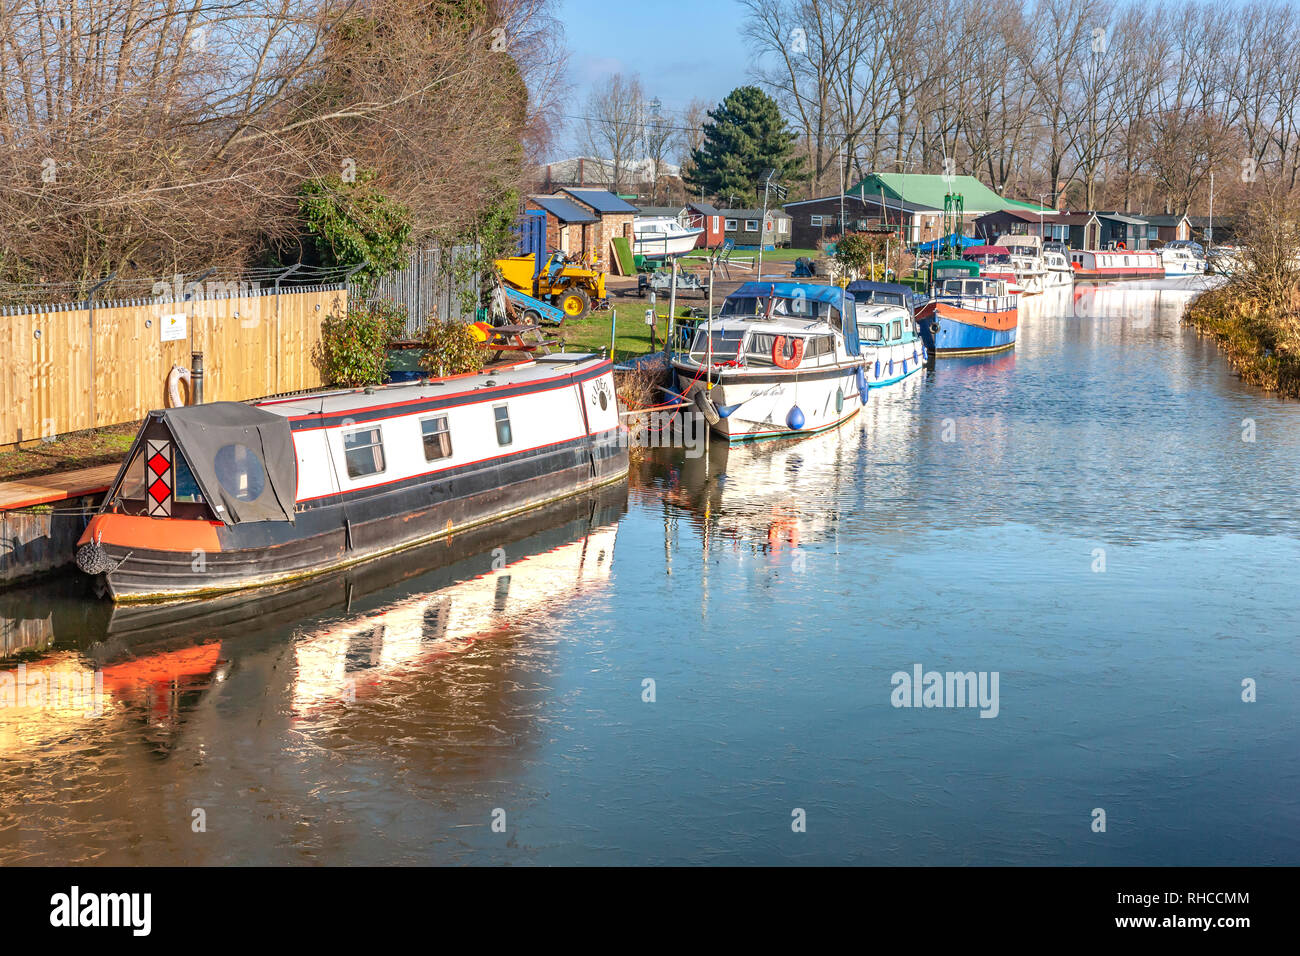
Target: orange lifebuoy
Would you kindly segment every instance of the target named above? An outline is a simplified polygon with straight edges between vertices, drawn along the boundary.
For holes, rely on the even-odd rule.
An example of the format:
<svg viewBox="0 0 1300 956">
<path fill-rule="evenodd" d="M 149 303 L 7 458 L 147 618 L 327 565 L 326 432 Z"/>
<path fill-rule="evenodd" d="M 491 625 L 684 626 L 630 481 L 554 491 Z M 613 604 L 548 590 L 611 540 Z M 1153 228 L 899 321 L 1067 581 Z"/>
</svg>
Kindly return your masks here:
<svg viewBox="0 0 1300 956">
<path fill-rule="evenodd" d="M 801 363 L 804 351 L 804 341 L 800 338 L 787 339 L 787 336 L 779 335 L 774 338 L 772 353 L 772 361 L 775 366 L 785 369 L 793 369 L 798 367 Z M 790 358 L 786 356 L 785 350 L 788 340 L 792 345 Z"/>
<path fill-rule="evenodd" d="M 1116 246 L 1117 250 L 1126 250 L 1126 245 L 1123 241 L 1119 241 Z"/>
</svg>

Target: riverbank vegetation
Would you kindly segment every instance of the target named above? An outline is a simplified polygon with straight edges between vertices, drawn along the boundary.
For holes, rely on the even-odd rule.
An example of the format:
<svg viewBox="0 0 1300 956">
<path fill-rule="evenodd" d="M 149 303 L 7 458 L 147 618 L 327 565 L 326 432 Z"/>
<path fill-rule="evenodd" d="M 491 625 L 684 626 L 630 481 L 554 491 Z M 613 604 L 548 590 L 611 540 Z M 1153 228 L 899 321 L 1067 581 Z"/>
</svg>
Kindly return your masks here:
<svg viewBox="0 0 1300 956">
<path fill-rule="evenodd" d="M 1184 320 L 1200 331 L 1215 338 L 1242 380 L 1288 397 L 1300 398 L 1300 264 L 1296 259 L 1300 243 L 1300 202 L 1284 200 L 1274 196 L 1255 202 L 1250 211 L 1250 226 L 1238 255 L 1220 266 L 1227 279 L 1223 284 L 1198 296 L 1189 307 Z"/>
<path fill-rule="evenodd" d="M 289 281 L 335 281 L 356 264 L 373 273 L 401 259 L 402 247 L 435 237 L 474 235 L 521 183 L 525 164 L 545 148 L 560 87 L 554 82 L 564 60 L 562 34 L 551 13 L 554 0 L 371 0 L 364 4 L 318 0 L 287 5 L 260 0 L 175 4 L 152 0 L 71 0 L 54 14 L 47 3 L 19 0 L 0 13 L 0 262 L 0 291 L 7 302 L 80 299 L 96 281 L 112 276 L 99 298 L 149 295 L 154 279 L 181 273 L 265 279 L 293 263 L 306 263 Z M 376 221 L 393 241 L 372 261 L 375 243 L 356 243 Z"/>
</svg>

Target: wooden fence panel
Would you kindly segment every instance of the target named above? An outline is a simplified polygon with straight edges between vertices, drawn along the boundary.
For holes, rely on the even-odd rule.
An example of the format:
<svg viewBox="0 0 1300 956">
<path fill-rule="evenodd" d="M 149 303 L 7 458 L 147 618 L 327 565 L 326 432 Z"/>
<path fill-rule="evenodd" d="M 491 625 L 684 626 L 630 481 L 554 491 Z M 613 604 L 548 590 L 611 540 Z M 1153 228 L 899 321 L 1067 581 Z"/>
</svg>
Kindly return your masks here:
<svg viewBox="0 0 1300 956">
<path fill-rule="evenodd" d="M 322 387 L 323 383 L 315 361 L 324 317 L 347 312 L 347 292 L 341 287 L 316 288 L 275 294 L 220 295 L 177 302 L 145 300 L 97 305 L 92 316 L 85 307 L 0 316 L 0 447 L 84 429 L 135 421 L 168 404 L 166 382 L 173 366 L 190 367 L 192 351 L 203 351 L 205 371 L 205 401 L 240 401 Z M 162 342 L 161 332 L 169 316 L 185 315 L 185 338 Z"/>
</svg>

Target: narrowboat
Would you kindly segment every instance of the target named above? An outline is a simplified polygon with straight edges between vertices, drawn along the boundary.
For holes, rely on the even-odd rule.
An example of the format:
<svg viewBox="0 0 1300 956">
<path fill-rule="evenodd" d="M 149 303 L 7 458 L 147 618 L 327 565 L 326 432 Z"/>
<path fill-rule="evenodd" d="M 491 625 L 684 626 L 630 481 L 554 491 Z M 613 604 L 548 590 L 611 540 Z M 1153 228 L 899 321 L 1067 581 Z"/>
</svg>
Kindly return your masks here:
<svg viewBox="0 0 1300 956">
<path fill-rule="evenodd" d="M 1165 272 L 1160 253 L 1152 251 L 1127 250 L 1121 247 L 1111 250 L 1071 250 L 1070 257 L 1076 281 L 1097 282 L 1137 279 L 1164 278 Z"/>
<path fill-rule="evenodd" d="M 929 356 L 922 340 L 913 305 L 914 294 L 910 288 L 896 284 L 858 280 L 848 284 L 846 291 L 853 295 L 855 302 L 855 317 L 861 354 L 866 358 L 865 373 L 869 387 L 878 387 L 898 382 L 919 370 Z"/>
<path fill-rule="evenodd" d="M 939 357 L 953 357 L 997 352 L 1014 347 L 1018 325 L 1018 299 L 1008 292 L 1005 281 L 973 274 L 951 276 L 953 263 L 947 263 L 948 268 L 933 289 L 930 298 L 917 313 L 925 345 Z"/>
<path fill-rule="evenodd" d="M 150 412 L 104 502 L 79 541 L 77 565 L 101 580 L 113 601 L 178 599 L 296 580 L 440 538 L 625 477 L 629 456 L 619 421 L 610 362 L 595 354 L 560 354 L 490 368 L 480 373 L 375 388 L 322 392 L 254 403 L 219 402 Z"/>
<path fill-rule="evenodd" d="M 833 427 L 858 412 L 868 392 L 855 322 L 853 296 L 837 286 L 792 282 L 748 282 L 727 297 L 717 317 L 699 325 L 687 352 L 672 359 L 680 398 L 695 404 L 715 433 L 731 441 L 777 438 L 812 434 Z"/>
</svg>

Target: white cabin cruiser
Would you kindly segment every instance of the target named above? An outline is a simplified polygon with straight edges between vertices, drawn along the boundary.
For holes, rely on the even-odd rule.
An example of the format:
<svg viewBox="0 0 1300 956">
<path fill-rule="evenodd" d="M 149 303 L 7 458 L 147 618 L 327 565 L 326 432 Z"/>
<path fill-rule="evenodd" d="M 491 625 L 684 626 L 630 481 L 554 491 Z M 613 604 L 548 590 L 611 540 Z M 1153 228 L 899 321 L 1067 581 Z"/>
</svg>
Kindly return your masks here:
<svg viewBox="0 0 1300 956">
<path fill-rule="evenodd" d="M 855 298 L 855 314 L 861 353 L 867 360 L 865 371 L 869 387 L 874 388 L 898 382 L 920 370 L 928 356 L 915 315 L 913 290 L 903 285 L 862 280 L 856 280 L 846 287 Z"/>
<path fill-rule="evenodd" d="M 838 287 L 796 282 L 748 282 L 727 298 L 718 316 L 699 325 L 688 352 L 672 359 L 680 398 L 694 403 L 717 434 L 731 441 L 802 436 L 831 428 L 857 413 L 869 391 L 853 317 L 854 297 Z"/>
<path fill-rule="evenodd" d="M 1199 245 L 1175 241 L 1167 244 L 1161 248 L 1160 253 L 1166 276 L 1200 275 L 1206 273 L 1207 263 L 1205 257 L 1199 253 Z"/>
<path fill-rule="evenodd" d="M 1047 284 L 1047 269 L 1043 253 L 1042 240 L 1037 236 L 1014 234 L 1000 235 L 995 244 L 1008 250 L 1016 283 L 1024 295 L 1042 294 Z"/>
<path fill-rule="evenodd" d="M 684 254 L 695 248 L 698 238 L 705 230 L 700 227 L 686 227 L 677 220 L 669 217 L 635 217 L 633 223 L 634 241 L 633 245 L 634 253 L 650 258 L 659 258 Z"/>
<path fill-rule="evenodd" d="M 1053 249 L 1043 249 L 1043 259 L 1046 272 L 1044 283 L 1046 288 L 1063 288 L 1072 287 L 1074 282 L 1073 270 L 1069 258 L 1064 252 Z"/>
</svg>

